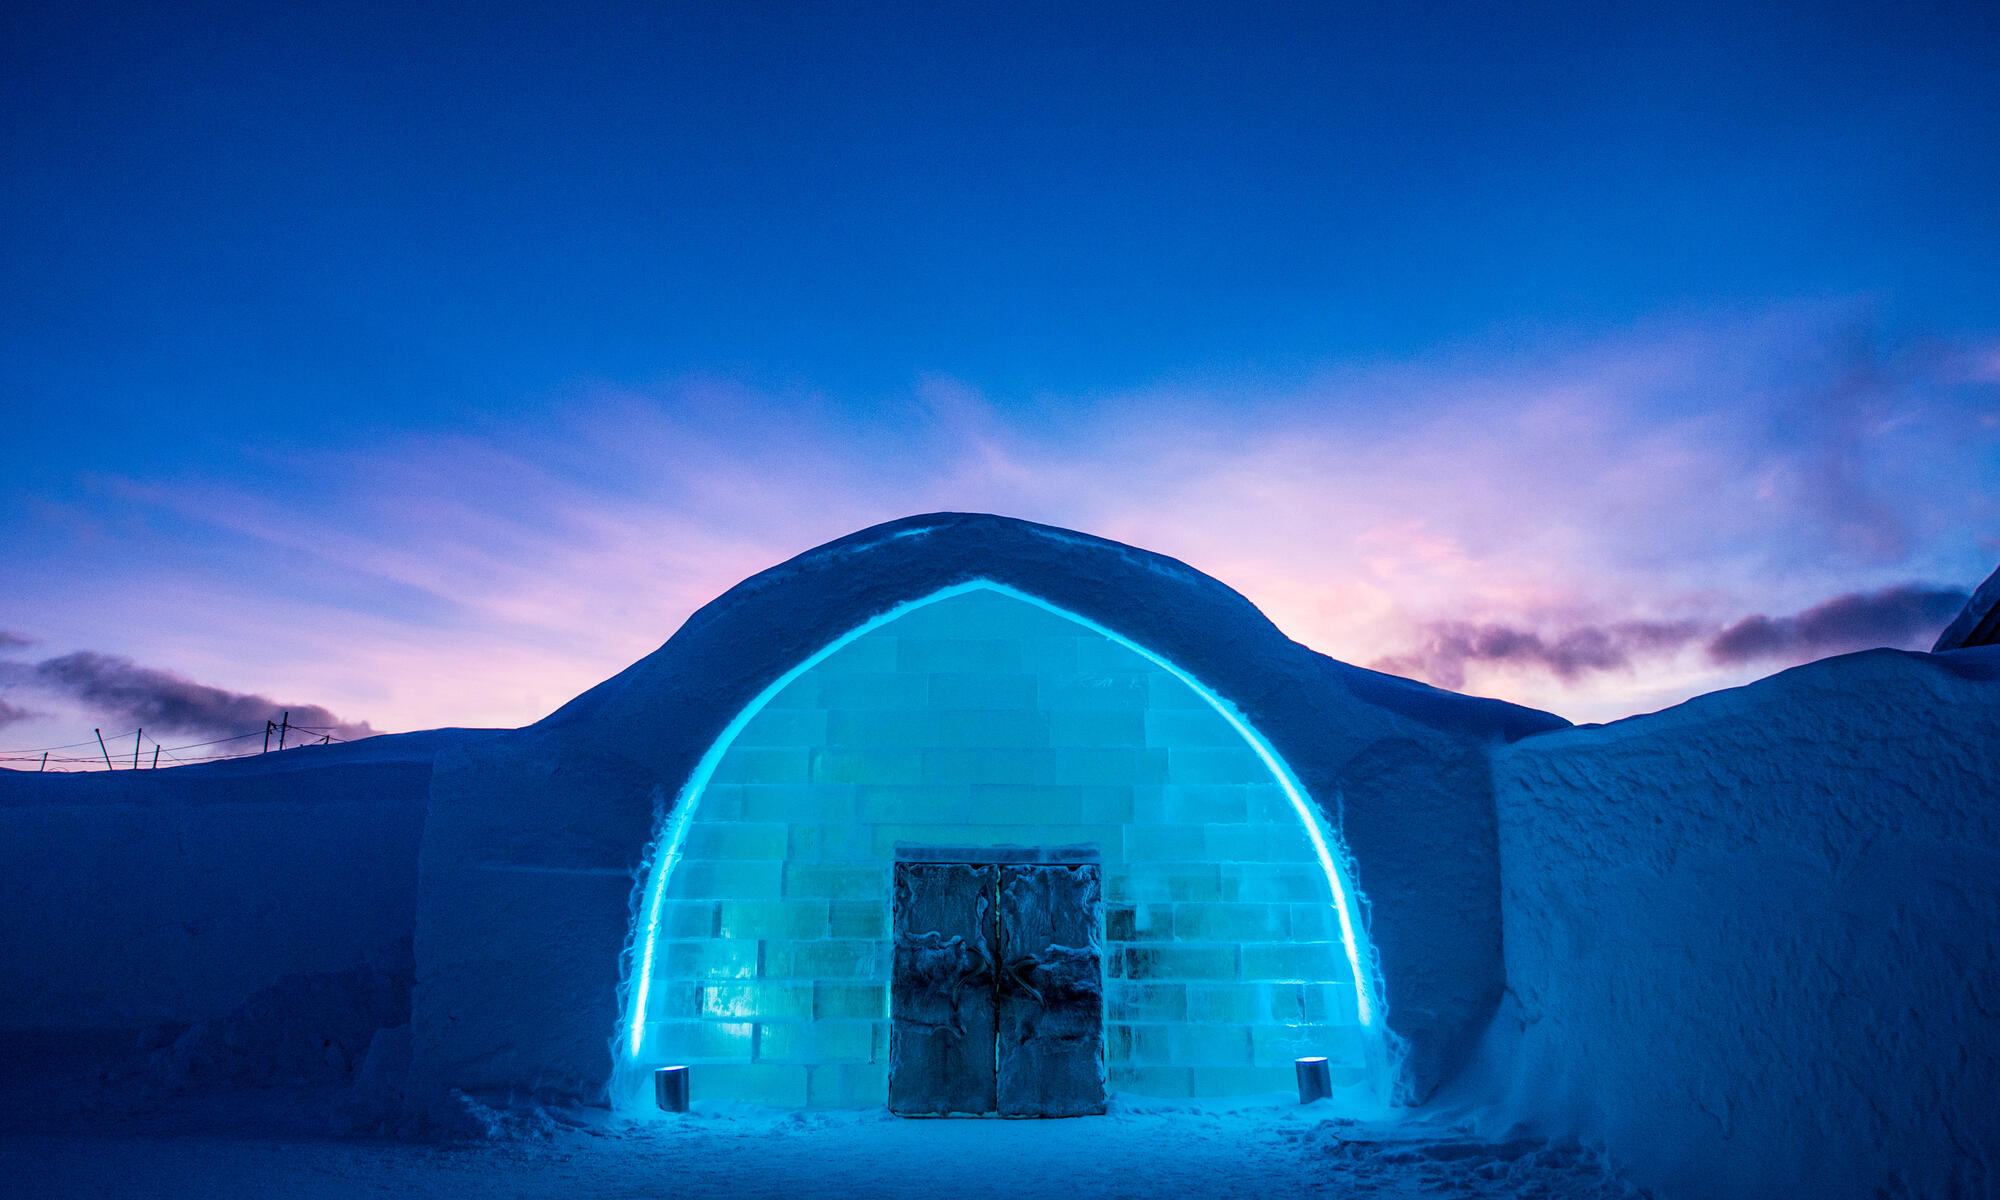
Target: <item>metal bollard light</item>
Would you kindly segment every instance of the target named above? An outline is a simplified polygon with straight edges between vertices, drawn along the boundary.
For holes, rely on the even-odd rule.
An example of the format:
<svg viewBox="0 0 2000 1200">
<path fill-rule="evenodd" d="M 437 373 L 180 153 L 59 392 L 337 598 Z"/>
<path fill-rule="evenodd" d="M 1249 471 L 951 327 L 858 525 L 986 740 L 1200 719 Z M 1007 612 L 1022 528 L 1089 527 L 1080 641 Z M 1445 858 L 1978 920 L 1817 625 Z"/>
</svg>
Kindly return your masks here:
<svg viewBox="0 0 2000 1200">
<path fill-rule="evenodd" d="M 654 1075 L 657 1106 L 664 1111 L 682 1113 L 688 1111 L 689 1099 L 689 1072 L 687 1066 L 668 1066 L 655 1069 Z"/>
<path fill-rule="evenodd" d="M 1298 1088 L 1301 1104 L 1308 1104 L 1318 1100 L 1329 1098 L 1331 1094 L 1330 1071 L 1327 1058 L 1322 1056 L 1299 1058 L 1295 1060 Z"/>
</svg>

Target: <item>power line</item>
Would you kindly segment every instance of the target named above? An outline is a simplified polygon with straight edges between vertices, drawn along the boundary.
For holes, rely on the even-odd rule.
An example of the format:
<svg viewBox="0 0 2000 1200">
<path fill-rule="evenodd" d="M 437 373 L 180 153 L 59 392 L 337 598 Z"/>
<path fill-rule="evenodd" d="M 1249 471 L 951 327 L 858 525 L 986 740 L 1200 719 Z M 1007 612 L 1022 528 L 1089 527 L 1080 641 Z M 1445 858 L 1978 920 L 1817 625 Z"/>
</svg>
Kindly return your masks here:
<svg viewBox="0 0 2000 1200">
<path fill-rule="evenodd" d="M 104 769 L 120 769 L 112 764 L 107 743 L 131 736 L 135 737 L 134 760 L 137 764 L 140 744 L 150 742 L 155 748 L 154 769 L 158 768 L 158 754 L 165 754 L 177 764 L 188 765 L 246 757 L 268 752 L 268 735 L 278 731 L 279 721 L 267 721 L 265 728 L 205 741 L 167 747 L 156 738 L 145 735 L 142 727 L 105 736 L 97 730 L 92 741 L 56 746 L 0 750 L 0 762 L 37 762 L 39 770 L 46 770 L 50 764 L 75 765 L 105 763 Z M 311 735 L 309 739 L 286 745 L 281 749 L 295 749 L 305 745 L 343 744 L 350 740 L 336 736 L 333 727 L 316 727 L 287 723 L 289 730 Z M 234 753 L 184 755 L 180 752 L 228 745 L 260 736 L 266 736 L 267 747 Z M 101 750 L 99 755 L 63 755 L 57 751 L 83 749 L 93 746 Z"/>
<path fill-rule="evenodd" d="M 204 748 L 261 736 L 265 730 L 259 729 L 212 740 L 176 746 L 166 746 L 157 739 L 150 736 L 145 737 L 146 742 L 163 747 L 163 752 L 171 754 L 178 750 Z M 12 761 L 21 756 L 35 756 L 70 749 L 80 749 L 98 745 L 97 740 L 54 746 L 0 750 L 0 760 Z M 334 743 L 345 743 L 351 740 L 332 733 L 338 726 L 320 727 L 294 724 L 290 728 L 329 738 Z M 103 736 L 107 743 L 142 733 L 141 729 L 130 730 Z M 97 761 L 98 756 L 88 756 L 78 761 Z M 64 761 L 58 757 L 51 761 Z"/>
</svg>

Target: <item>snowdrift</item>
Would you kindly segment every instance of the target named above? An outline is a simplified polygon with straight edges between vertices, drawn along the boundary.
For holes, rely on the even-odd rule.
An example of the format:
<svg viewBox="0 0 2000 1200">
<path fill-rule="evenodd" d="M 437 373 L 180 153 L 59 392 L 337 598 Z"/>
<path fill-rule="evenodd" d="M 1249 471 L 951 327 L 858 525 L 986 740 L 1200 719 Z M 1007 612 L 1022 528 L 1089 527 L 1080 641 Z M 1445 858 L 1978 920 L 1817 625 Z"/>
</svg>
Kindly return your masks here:
<svg viewBox="0 0 2000 1200">
<path fill-rule="evenodd" d="M 1500 1098 L 1488 1117 L 1599 1141 L 1662 1196 L 1743 1197 L 1993 1196 L 2000 1185 L 2000 724 L 2000 646 L 1929 655 L 1882 650 L 1829 659 L 1646 717 L 1537 735 L 1505 748 L 1496 757 L 1508 998 L 1469 1093 Z"/>
</svg>

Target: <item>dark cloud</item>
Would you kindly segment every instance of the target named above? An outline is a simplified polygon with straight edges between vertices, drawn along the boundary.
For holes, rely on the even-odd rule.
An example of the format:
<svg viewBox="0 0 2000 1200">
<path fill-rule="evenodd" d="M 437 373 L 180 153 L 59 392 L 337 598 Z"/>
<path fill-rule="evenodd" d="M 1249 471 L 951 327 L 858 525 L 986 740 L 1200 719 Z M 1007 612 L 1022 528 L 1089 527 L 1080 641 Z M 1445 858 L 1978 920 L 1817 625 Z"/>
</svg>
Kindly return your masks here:
<svg viewBox="0 0 2000 1200">
<path fill-rule="evenodd" d="M 22 721 L 38 715 L 30 710 L 13 705 L 0 698 L 0 728 Z"/>
<path fill-rule="evenodd" d="M 1467 664 L 1484 663 L 1541 668 L 1568 682 L 1589 673 L 1630 668 L 1637 659 L 1669 655 L 1693 643 L 1705 641 L 1706 654 L 1717 664 L 1731 666 L 1758 660 L 1802 662 L 1829 655 L 1882 646 L 1924 648 L 1954 618 L 1969 597 L 1965 591 L 1906 584 L 1871 593 L 1842 595 L 1791 616 L 1751 615 L 1723 628 L 1705 621 L 1629 621 L 1572 627 L 1554 634 L 1499 623 L 1433 622 L 1421 628 L 1418 648 L 1371 663 L 1372 669 L 1419 679 L 1453 690 L 1465 686 Z"/>
<path fill-rule="evenodd" d="M 161 733 L 232 735 L 259 728 L 288 710 L 292 724 L 330 731 L 338 738 L 352 739 L 377 733 L 365 722 L 347 723 L 322 706 L 279 702 L 258 695 L 244 694 L 199 684 L 172 673 L 141 666 L 125 658 L 83 651 L 31 664 L 10 664 L 10 669 L 0 673 L 0 682 L 62 696 L 109 722 L 137 725 Z"/>
<path fill-rule="evenodd" d="M 1969 597 L 1965 591 L 1902 585 L 1872 593 L 1842 595 L 1788 617 L 1753 615 L 1720 631 L 1708 644 L 1707 651 L 1715 662 L 1732 665 L 1759 659 L 1786 659 L 1804 661 L 1829 654 L 1883 646 L 1895 647 L 1928 646 L 1937 633 L 1956 616 Z"/>
<path fill-rule="evenodd" d="M 1424 642 L 1417 650 L 1370 664 L 1376 670 L 1418 678 L 1454 690 L 1464 686 L 1467 662 L 1501 663 L 1541 667 L 1568 681 L 1590 672 L 1630 667 L 1633 657 L 1668 653 L 1704 635 L 1709 629 L 1698 622 L 1626 621 L 1607 624 L 1577 627 L 1552 635 L 1506 625 L 1463 622 L 1434 622 L 1424 628 Z"/>
<path fill-rule="evenodd" d="M 34 644 L 34 639 L 5 630 L 0 630 L 0 652 L 10 651 Z"/>
</svg>

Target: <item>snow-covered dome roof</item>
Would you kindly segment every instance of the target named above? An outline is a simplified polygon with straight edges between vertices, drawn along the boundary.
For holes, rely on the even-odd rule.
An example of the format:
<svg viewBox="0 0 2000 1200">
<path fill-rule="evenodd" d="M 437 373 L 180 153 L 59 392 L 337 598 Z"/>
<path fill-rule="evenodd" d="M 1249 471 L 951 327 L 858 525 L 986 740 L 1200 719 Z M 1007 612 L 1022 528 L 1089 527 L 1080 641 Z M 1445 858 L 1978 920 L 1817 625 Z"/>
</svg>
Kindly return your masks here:
<svg viewBox="0 0 2000 1200">
<path fill-rule="evenodd" d="M 1439 730 L 1507 740 L 1569 724 L 1554 715 L 1491 699 L 1470 697 L 1340 662 L 1290 640 L 1243 595 L 1177 559 L 1087 534 L 990 514 L 933 513 L 882 523 L 816 547 L 740 583 L 695 613 L 664 647 L 560 709 L 542 724 L 552 726 L 595 719 L 607 707 L 657 694 L 660 689 L 703 691 L 765 681 L 866 620 L 904 602 L 980 578 L 1018 589 L 1105 626 L 1185 667 L 1273 734 L 1301 698 L 1297 689 L 1329 689 Z"/>
</svg>

